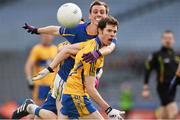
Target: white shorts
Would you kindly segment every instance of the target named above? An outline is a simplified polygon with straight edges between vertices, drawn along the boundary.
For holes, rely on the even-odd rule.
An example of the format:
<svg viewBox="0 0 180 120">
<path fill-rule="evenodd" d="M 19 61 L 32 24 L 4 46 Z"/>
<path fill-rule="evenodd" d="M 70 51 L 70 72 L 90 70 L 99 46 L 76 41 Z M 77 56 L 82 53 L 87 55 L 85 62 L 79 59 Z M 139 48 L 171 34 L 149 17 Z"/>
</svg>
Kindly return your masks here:
<svg viewBox="0 0 180 120">
<path fill-rule="evenodd" d="M 52 97 L 56 99 L 60 99 L 59 100 L 61 99 L 61 95 L 63 91 L 65 81 L 64 83 L 64 80 L 58 75 L 60 74 L 56 74 L 56 76 L 54 82 L 54 86 L 52 92 Z"/>
</svg>

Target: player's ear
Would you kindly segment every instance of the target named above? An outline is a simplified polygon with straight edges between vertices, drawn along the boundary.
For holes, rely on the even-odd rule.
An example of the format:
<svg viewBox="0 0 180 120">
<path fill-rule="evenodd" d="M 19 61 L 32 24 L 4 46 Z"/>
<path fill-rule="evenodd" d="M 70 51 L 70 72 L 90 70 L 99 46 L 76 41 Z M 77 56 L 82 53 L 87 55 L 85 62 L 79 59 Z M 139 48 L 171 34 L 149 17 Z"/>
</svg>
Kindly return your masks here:
<svg viewBox="0 0 180 120">
<path fill-rule="evenodd" d="M 91 14 L 89 12 L 89 18 L 91 21 Z"/>
<path fill-rule="evenodd" d="M 103 30 L 99 28 L 98 29 L 98 34 L 102 34 Z"/>
</svg>

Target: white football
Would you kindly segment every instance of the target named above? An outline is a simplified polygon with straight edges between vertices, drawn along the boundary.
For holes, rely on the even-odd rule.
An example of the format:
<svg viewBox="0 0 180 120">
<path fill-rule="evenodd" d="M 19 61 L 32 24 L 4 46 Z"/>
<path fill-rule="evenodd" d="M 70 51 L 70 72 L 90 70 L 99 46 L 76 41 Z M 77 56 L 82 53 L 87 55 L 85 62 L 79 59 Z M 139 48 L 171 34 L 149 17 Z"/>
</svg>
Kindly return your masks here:
<svg viewBox="0 0 180 120">
<path fill-rule="evenodd" d="M 79 24 L 80 21 L 82 17 L 82 13 L 81 10 L 76 4 L 72 3 L 66 3 L 62 5 L 61 5 L 58 10 L 57 15 L 57 19 L 60 24 L 65 27 L 70 28 L 74 27 Z"/>
</svg>

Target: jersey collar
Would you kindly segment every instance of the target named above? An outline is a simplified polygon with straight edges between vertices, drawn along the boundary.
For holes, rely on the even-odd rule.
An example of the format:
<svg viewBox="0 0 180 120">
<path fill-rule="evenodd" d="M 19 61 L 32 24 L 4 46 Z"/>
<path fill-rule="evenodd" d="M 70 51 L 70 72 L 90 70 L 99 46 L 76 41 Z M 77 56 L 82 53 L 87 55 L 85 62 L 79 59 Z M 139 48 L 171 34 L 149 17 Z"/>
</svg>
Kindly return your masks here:
<svg viewBox="0 0 180 120">
<path fill-rule="evenodd" d="M 99 46 L 100 47 L 102 47 L 102 44 L 99 37 L 96 37 L 95 39 L 97 43 Z"/>
<path fill-rule="evenodd" d="M 98 35 L 92 35 L 88 34 L 87 30 L 87 26 L 91 24 L 90 22 L 86 23 L 88 22 L 83 23 L 85 24 L 85 30 L 86 34 L 92 36 L 96 37 Z"/>
</svg>

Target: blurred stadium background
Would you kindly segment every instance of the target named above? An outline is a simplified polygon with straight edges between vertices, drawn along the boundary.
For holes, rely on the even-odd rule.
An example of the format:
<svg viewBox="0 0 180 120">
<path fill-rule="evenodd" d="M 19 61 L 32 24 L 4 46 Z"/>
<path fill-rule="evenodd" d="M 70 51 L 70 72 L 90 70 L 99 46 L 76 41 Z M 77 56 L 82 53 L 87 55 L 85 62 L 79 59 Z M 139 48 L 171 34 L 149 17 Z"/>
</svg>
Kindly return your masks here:
<svg viewBox="0 0 180 120">
<path fill-rule="evenodd" d="M 120 108 L 121 101 L 123 101 L 123 95 L 126 91 L 125 90 L 129 89 L 129 93 L 125 99 L 127 98 L 131 104 L 131 118 L 154 118 L 154 110 L 158 107 L 159 101 L 155 89 L 156 83 L 155 76 L 152 76 L 150 81 L 152 94 L 151 99 L 146 101 L 141 97 L 141 93 L 143 82 L 143 73 L 144 61 L 151 52 L 160 48 L 161 44 L 160 37 L 162 32 L 167 29 L 174 31 L 175 35 L 176 43 L 174 47 L 176 52 L 180 53 L 180 13 L 179 15 L 180 7 L 180 0 L 101 0 L 108 3 L 110 8 L 110 14 L 115 17 L 120 21 L 120 29 L 118 35 L 118 45 L 116 51 L 111 55 L 106 58 L 104 74 L 100 82 L 100 88 L 99 90 L 102 95 L 113 107 Z M 10 108 L 15 107 L 17 103 L 21 103 L 25 98 L 29 98 L 31 95 L 28 89 L 24 74 L 24 66 L 28 53 L 28 52 L 33 45 L 39 42 L 39 37 L 35 35 L 31 35 L 26 32 L 20 27 L 26 22 L 38 27 L 49 25 L 58 25 L 56 18 L 56 11 L 61 4 L 68 2 L 73 2 L 79 5 L 82 10 L 84 18 L 88 19 L 88 11 L 91 0 L 52 0 L 54 1 L 46 0 L 0 0 L 0 53 L 0 83 L 0 116 L 3 118 L 8 118 L 11 112 Z M 180 108 L 180 88 L 179 88 L 176 99 Z M 55 43 L 63 42 L 62 38 L 56 38 Z"/>
</svg>

